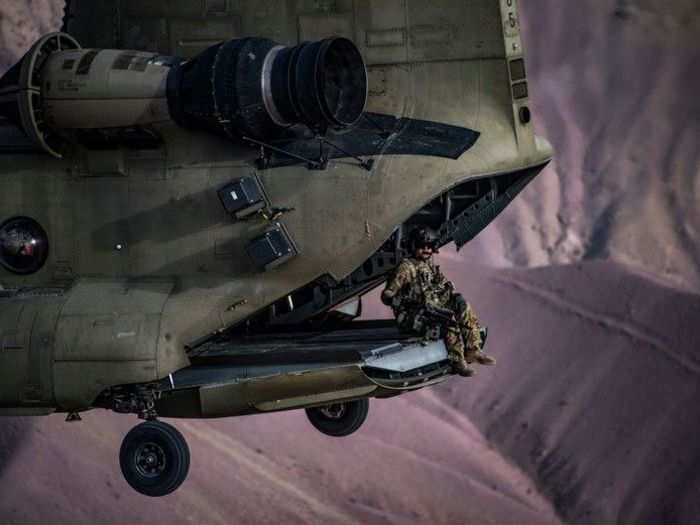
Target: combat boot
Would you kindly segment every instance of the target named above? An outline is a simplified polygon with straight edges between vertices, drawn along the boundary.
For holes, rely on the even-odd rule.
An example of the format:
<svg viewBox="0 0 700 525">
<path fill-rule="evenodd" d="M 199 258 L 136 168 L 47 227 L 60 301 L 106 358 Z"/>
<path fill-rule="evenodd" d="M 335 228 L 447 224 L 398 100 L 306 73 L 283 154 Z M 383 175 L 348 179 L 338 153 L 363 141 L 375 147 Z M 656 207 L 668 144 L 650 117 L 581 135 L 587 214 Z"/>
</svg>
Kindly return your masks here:
<svg viewBox="0 0 700 525">
<path fill-rule="evenodd" d="M 496 359 L 488 355 L 482 351 L 478 351 L 473 354 L 472 360 L 481 365 L 496 365 Z"/>
<path fill-rule="evenodd" d="M 452 372 L 458 375 L 465 377 L 469 377 L 473 376 L 476 372 L 468 366 L 467 362 L 463 358 L 462 360 L 453 362 L 452 365 Z"/>
</svg>

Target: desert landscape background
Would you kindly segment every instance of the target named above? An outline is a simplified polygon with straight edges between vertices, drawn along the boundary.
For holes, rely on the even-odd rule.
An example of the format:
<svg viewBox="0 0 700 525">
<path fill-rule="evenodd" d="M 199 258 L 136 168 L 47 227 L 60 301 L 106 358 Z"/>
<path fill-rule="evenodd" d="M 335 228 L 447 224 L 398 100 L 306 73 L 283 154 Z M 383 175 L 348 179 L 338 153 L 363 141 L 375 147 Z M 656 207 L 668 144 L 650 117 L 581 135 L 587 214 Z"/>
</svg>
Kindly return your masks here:
<svg viewBox="0 0 700 525">
<path fill-rule="evenodd" d="M 568 263 L 581 260 L 608 259 L 639 267 L 682 286 L 700 290 L 700 180 L 697 176 L 700 169 L 700 101 L 696 95 L 700 86 L 700 48 L 695 41 L 700 30 L 700 6 L 693 0 L 583 0 L 569 3 L 556 0 L 525 0 L 520 2 L 528 75 L 532 84 L 533 118 L 540 131 L 555 146 L 555 160 L 495 222 L 464 250 L 470 261 L 484 263 L 484 253 L 489 255 L 489 264 L 527 266 Z"/>
<path fill-rule="evenodd" d="M 174 495 L 155 501 L 134 494 L 121 478 L 116 455 L 122 437 L 137 420 L 98 411 L 86 414 L 82 424 L 66 425 L 61 417 L 0 420 L 0 523 L 145 523 L 163 519 L 173 523 L 267 523 L 692 524 L 700 522 L 700 432 L 700 355 L 696 342 L 700 336 L 700 153 L 700 68 L 700 8 L 695 0 L 579 0 L 522 0 L 520 4 L 534 118 L 540 130 L 555 146 L 556 159 L 496 221 L 458 254 L 445 248 L 439 261 L 490 327 L 489 349 L 500 362 L 467 381 L 451 381 L 434 389 L 374 403 L 363 430 L 343 441 L 322 436 L 309 425 L 301 412 L 209 422 L 174 422 L 190 441 L 194 462 L 188 482 Z M 10 66 L 39 35 L 59 26 L 63 3 L 55 0 L 13 0 L 0 4 L 0 71 Z M 388 316 L 374 295 L 366 301 L 366 315 Z"/>
</svg>

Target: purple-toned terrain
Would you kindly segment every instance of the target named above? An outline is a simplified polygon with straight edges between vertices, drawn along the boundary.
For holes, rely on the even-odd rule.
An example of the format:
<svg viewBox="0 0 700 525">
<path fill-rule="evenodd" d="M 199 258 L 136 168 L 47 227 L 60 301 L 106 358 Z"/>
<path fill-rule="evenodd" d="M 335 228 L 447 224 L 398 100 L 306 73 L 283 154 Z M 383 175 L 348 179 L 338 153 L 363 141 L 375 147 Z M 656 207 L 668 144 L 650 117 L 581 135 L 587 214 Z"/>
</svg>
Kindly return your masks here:
<svg viewBox="0 0 700 525">
<path fill-rule="evenodd" d="M 87 413 L 82 424 L 65 424 L 62 417 L 0 420 L 0 524 L 244 523 L 617 524 L 700 524 L 700 349 L 700 153 L 700 68 L 700 8 L 695 0 L 664 2 L 656 0 L 523 0 L 521 4 L 534 116 L 542 133 L 556 146 L 556 160 L 492 225 L 458 255 L 446 248 L 439 262 L 490 328 L 488 347 L 499 363 L 467 380 L 454 379 L 436 388 L 373 403 L 367 423 L 359 432 L 343 440 L 326 437 L 313 430 L 302 411 L 217 421 L 173 421 L 189 440 L 193 456 L 191 476 L 177 493 L 155 501 L 135 494 L 122 479 L 116 459 L 120 441 L 137 419 L 99 411 Z M 5 69 L 42 33 L 58 27 L 62 3 L 49 0 L 15 0 L 0 4 L 0 68 Z M 365 315 L 388 316 L 373 294 L 366 302 Z"/>
<path fill-rule="evenodd" d="M 465 250 L 471 262 L 505 265 L 541 265 L 605 258 L 640 267 L 682 286 L 700 290 L 700 153 L 697 142 L 700 135 L 700 47 L 696 41 L 700 30 L 700 4 L 694 0 L 661 1 L 657 0 L 529 0 L 520 2 L 529 79 L 532 83 L 533 117 L 540 130 L 555 146 L 555 161 L 497 220 Z"/>
</svg>

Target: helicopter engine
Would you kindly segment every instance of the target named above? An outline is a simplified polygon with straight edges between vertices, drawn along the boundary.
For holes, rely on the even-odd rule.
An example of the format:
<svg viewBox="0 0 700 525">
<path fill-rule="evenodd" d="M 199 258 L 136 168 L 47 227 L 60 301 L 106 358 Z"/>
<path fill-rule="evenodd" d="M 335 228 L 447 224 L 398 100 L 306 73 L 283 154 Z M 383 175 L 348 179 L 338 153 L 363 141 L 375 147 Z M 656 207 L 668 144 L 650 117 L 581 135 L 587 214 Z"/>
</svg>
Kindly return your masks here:
<svg viewBox="0 0 700 525">
<path fill-rule="evenodd" d="M 76 40 L 64 33 L 54 33 L 39 40 L 21 61 L 0 80 L 0 114 L 14 122 L 43 150 L 59 158 L 67 142 L 85 142 L 101 130 L 111 134 L 120 129 L 136 130 L 173 121 L 184 127 L 203 129 L 234 139 L 270 140 L 281 136 L 291 125 L 302 124 L 316 132 L 352 126 L 363 113 L 367 97 L 367 76 L 365 64 L 357 47 L 347 38 L 332 38 L 286 47 L 266 38 L 242 38 L 216 44 L 187 62 L 175 57 L 140 51 L 108 49 L 82 49 Z"/>
</svg>

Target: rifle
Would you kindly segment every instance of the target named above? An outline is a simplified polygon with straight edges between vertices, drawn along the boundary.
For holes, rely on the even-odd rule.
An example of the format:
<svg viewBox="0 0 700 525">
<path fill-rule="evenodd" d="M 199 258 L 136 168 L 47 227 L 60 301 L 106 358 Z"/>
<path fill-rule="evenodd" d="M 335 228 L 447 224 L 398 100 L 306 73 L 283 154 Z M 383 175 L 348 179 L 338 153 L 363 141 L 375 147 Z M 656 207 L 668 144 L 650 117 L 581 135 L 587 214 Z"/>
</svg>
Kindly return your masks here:
<svg viewBox="0 0 700 525">
<path fill-rule="evenodd" d="M 438 327 L 459 327 L 459 323 L 455 318 L 455 314 L 451 309 L 445 308 L 429 303 L 422 303 L 415 301 L 408 301 L 404 300 L 395 302 L 395 307 L 401 306 L 405 308 L 415 309 L 420 312 L 418 318 L 422 317 L 427 323 L 433 327 L 426 335 L 431 339 L 439 339 L 443 335 Z M 479 330 L 481 338 L 481 344 L 480 349 L 484 348 L 488 332 L 487 327 L 480 327 Z"/>
<path fill-rule="evenodd" d="M 426 302 L 422 307 L 426 317 L 430 321 L 450 326 L 458 326 L 458 323 L 454 317 L 453 311 L 447 308 L 440 307 Z"/>
</svg>

